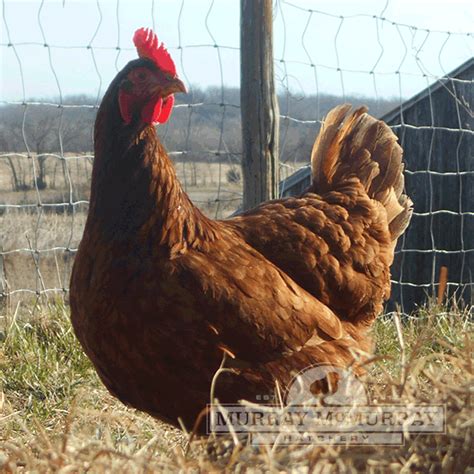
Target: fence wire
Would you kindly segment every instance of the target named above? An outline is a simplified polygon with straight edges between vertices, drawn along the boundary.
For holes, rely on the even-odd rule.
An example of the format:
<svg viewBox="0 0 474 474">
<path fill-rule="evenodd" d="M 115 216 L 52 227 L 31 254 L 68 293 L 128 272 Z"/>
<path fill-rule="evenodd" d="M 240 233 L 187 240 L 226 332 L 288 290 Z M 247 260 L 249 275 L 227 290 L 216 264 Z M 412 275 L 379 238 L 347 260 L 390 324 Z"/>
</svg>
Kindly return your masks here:
<svg viewBox="0 0 474 474">
<path fill-rule="evenodd" d="M 452 51 L 465 50 L 464 60 L 472 56 L 474 34 L 435 30 L 394 21 L 384 15 L 390 4 L 387 0 L 379 12 L 341 14 L 315 8 L 319 2 L 277 0 L 274 4 L 275 66 L 281 113 L 281 195 L 297 194 L 309 178 L 307 162 L 314 137 L 326 112 L 333 106 L 344 101 L 369 104 L 372 115 L 386 117 L 405 149 L 407 189 L 415 191 L 414 224 L 398 245 L 393 275 L 394 301 L 408 311 L 427 296 L 436 295 L 440 265 L 449 266 L 449 296 L 471 298 L 474 247 L 473 164 L 472 63 L 450 77 Z M 88 206 L 88 192 L 93 158 L 92 121 L 109 80 L 100 64 L 111 60 L 117 72 L 134 53 L 131 41 L 122 33 L 132 20 L 123 15 L 125 1 L 115 0 L 113 14 L 104 0 L 95 1 L 95 17 L 88 20 L 95 26 L 89 39 L 79 44 L 72 38 L 60 43 L 53 41 L 48 13 L 49 1 L 39 1 L 35 21 L 42 41 L 26 40 L 11 27 L 11 2 L 2 0 L 2 54 L 9 54 L 17 69 L 7 73 L 14 74 L 19 85 L 16 95 L 0 99 L 0 301 L 54 294 L 67 294 L 71 267 L 82 233 Z M 222 21 L 221 9 L 230 6 L 238 12 L 238 0 L 213 0 L 199 3 L 206 9 L 202 23 L 188 22 L 186 16 L 196 5 L 190 0 L 181 0 L 176 18 L 177 42 L 167 46 L 177 62 L 180 75 L 191 88 L 185 99 L 177 102 L 171 121 L 158 131 L 177 166 L 180 180 L 194 202 L 212 217 L 225 218 L 242 205 L 242 190 L 239 167 L 241 158 L 239 93 L 238 34 L 222 40 L 222 31 L 215 21 Z M 64 54 L 83 52 L 96 85 L 92 98 L 66 93 L 68 86 L 61 77 Z M 28 94 L 28 84 L 35 80 L 28 59 L 42 47 L 50 75 L 46 100 Z M 195 56 L 202 52 L 215 73 L 209 90 L 193 86 L 197 72 Z M 159 1 L 135 2 L 134 7 L 149 17 L 151 26 L 160 33 L 158 11 L 165 8 Z M 111 21 L 117 34 L 112 45 L 98 44 L 98 39 Z M 351 38 L 351 32 L 366 29 L 366 50 Z M 424 88 L 427 92 L 416 103 L 410 97 Z M 238 30 L 238 16 L 224 18 Z M 442 94 L 446 103 L 442 109 L 437 102 Z M 444 238 L 451 228 L 452 239 Z"/>
<path fill-rule="evenodd" d="M 341 15 L 317 10 L 318 1 L 308 8 L 308 3 L 282 0 L 277 3 L 277 13 L 283 26 L 276 61 L 281 71 L 280 80 L 287 91 L 291 91 L 295 70 L 289 73 L 291 65 L 298 66 L 297 83 L 304 74 L 313 76 L 317 98 L 322 96 L 322 80 L 326 75 L 339 85 L 339 94 L 343 102 L 363 76 L 372 87 L 372 96 L 375 100 L 370 112 L 383 118 L 399 137 L 405 152 L 407 193 L 414 199 L 415 209 L 411 225 L 398 244 L 392 269 L 392 299 L 387 309 L 401 308 L 406 313 L 438 295 L 441 266 L 448 268 L 447 295 L 450 300 L 471 306 L 474 298 L 472 272 L 474 265 L 474 151 L 473 79 L 474 75 L 473 32 L 455 33 L 396 22 L 383 15 L 390 3 L 386 2 L 381 13 Z M 355 31 L 350 25 L 355 23 L 373 31 L 370 47 L 363 55 L 341 38 L 344 28 Z M 310 172 L 308 168 L 294 179 L 285 180 L 280 189 L 283 196 L 301 192 L 309 183 Z M 382 107 L 380 90 L 392 78 L 389 93 L 397 99 L 388 110 Z M 299 35 L 303 59 L 294 59 L 294 50 L 288 51 L 288 36 Z M 285 141 L 289 127 L 296 121 L 288 104 L 282 117 L 282 135 Z M 319 40 L 320 47 L 315 47 L 315 36 L 310 33 L 319 27 L 326 34 L 325 23 L 333 21 L 332 33 Z M 297 120 L 299 124 L 317 125 L 324 111 L 319 100 L 316 104 L 316 117 Z M 447 56 L 465 45 L 465 55 L 457 63 L 446 65 Z M 419 79 L 416 92 L 407 84 L 415 78 Z M 332 49 L 334 55 L 329 60 L 323 50 Z M 351 62 L 365 65 L 359 68 L 345 66 Z M 291 32 L 287 32 L 290 14 L 293 27 Z"/>
</svg>

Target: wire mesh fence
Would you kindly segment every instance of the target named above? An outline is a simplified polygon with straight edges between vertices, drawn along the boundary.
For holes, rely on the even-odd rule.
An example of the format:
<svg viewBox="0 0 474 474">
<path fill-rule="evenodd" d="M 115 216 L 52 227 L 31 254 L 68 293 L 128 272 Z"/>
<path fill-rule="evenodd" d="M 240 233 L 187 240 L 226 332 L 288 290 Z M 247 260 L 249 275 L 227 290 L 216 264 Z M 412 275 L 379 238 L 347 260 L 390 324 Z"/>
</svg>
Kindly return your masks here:
<svg viewBox="0 0 474 474">
<path fill-rule="evenodd" d="M 157 130 L 177 167 L 179 178 L 195 204 L 212 217 L 225 218 L 237 209 L 242 203 L 239 74 L 239 1 L 224 0 L 167 2 L 83 1 L 82 12 L 71 2 L 40 1 L 25 12 L 12 2 L 2 0 L 2 87 L 0 131 L 0 301 L 67 294 L 71 267 L 86 218 L 93 156 L 92 127 L 99 102 L 113 75 L 135 55 L 130 39 L 135 28 L 150 25 L 167 44 L 190 91 L 177 100 L 171 122 Z M 304 182 L 310 150 L 322 118 L 331 107 L 344 101 L 368 105 L 373 116 L 387 116 L 395 109 L 391 124 L 405 146 L 420 143 L 415 155 L 407 155 L 407 186 L 427 191 L 415 200 L 415 224 L 400 245 L 394 270 L 394 301 L 405 305 L 437 290 L 439 265 L 452 267 L 448 284 L 451 291 L 471 285 L 473 242 L 472 71 L 469 67 L 445 82 L 439 80 L 472 55 L 474 34 L 443 31 L 390 20 L 391 2 L 382 2 L 379 9 L 345 4 L 345 11 L 316 9 L 318 2 L 280 0 L 274 4 L 274 50 L 281 118 L 280 172 L 282 180 L 300 170 L 301 179 L 283 181 L 280 191 L 284 196 Z M 403 113 L 409 98 L 428 86 L 426 121 L 420 121 L 415 108 L 412 117 Z M 452 104 L 438 110 L 433 98 L 437 92 L 430 85 L 439 83 L 448 95 Z M 461 256 L 460 263 L 446 262 L 444 255 Z M 440 240 L 449 225 L 455 238 Z M 456 204 L 449 205 L 438 196 L 449 194 Z M 429 269 L 429 275 L 413 272 L 413 267 Z M 403 296 L 414 287 L 420 294 Z"/>
</svg>

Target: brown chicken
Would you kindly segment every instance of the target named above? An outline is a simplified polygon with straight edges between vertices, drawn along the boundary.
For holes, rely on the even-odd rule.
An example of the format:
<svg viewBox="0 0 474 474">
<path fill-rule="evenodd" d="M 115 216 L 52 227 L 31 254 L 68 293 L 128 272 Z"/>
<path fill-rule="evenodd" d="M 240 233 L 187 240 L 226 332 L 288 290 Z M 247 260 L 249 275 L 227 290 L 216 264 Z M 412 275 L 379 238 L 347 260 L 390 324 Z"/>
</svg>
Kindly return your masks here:
<svg viewBox="0 0 474 474">
<path fill-rule="evenodd" d="M 223 374 L 217 381 L 215 395 L 224 403 L 271 393 L 276 379 L 283 388 L 297 371 L 320 362 L 346 367 L 372 348 L 368 331 L 390 292 L 390 268 L 396 241 L 409 223 L 412 202 L 403 194 L 401 150 L 392 131 L 383 123 L 369 116 L 363 108 L 353 111 L 346 104 L 329 112 L 312 152 L 313 183 L 302 196 L 268 202 L 236 218 L 217 222 L 206 217 L 193 205 L 179 183 L 172 163 L 157 137 L 153 124 L 165 122 L 170 116 L 174 93 L 185 91 L 169 55 L 151 31 L 141 29 L 134 38 L 140 58 L 129 63 L 110 84 L 99 109 L 95 127 L 95 154 L 89 214 L 73 270 L 70 295 L 73 327 L 81 343 L 107 388 L 123 402 L 176 425 L 179 416 L 189 428 L 209 400 L 210 383 L 225 354 L 232 373 Z"/>
</svg>

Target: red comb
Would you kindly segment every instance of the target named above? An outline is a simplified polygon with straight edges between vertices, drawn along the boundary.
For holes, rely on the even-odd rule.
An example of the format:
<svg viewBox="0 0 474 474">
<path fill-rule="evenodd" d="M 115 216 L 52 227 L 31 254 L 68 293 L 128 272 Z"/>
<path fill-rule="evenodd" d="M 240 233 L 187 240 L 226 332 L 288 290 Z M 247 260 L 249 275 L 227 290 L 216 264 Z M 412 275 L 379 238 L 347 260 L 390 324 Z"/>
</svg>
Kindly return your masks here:
<svg viewBox="0 0 474 474">
<path fill-rule="evenodd" d="M 150 28 L 140 28 L 135 33 L 133 37 L 133 41 L 137 49 L 139 57 L 151 59 L 159 68 L 173 75 L 176 75 L 176 67 L 169 53 L 164 46 L 163 43 L 160 44 L 157 36 Z"/>
</svg>

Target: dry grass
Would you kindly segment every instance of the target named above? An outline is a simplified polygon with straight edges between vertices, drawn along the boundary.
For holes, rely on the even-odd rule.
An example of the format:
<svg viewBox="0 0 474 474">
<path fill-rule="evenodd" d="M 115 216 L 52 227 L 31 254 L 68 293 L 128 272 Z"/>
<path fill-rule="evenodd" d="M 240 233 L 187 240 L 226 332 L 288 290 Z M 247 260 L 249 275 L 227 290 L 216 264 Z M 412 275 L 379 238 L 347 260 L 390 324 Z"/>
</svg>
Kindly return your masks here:
<svg viewBox="0 0 474 474">
<path fill-rule="evenodd" d="M 37 190 L 33 185 L 34 176 L 38 176 L 40 163 L 35 153 L 28 159 L 23 153 L 0 159 L 0 252 L 6 252 L 3 258 L 3 268 L 9 293 L 13 293 L 12 303 L 31 297 L 45 289 L 50 295 L 67 288 L 73 261 L 74 251 L 79 245 L 87 214 L 87 203 L 79 204 L 71 208 L 66 207 L 69 201 L 87 201 L 89 197 L 90 178 L 92 171 L 91 153 L 65 154 L 65 160 L 61 160 L 58 153 L 44 156 L 46 188 Z M 181 160 L 175 164 L 179 180 L 197 206 L 207 215 L 213 218 L 226 218 L 240 207 L 242 195 L 242 180 L 233 183 L 227 178 L 230 171 L 236 176 L 240 173 L 240 167 L 231 163 L 197 162 Z M 281 179 L 291 174 L 300 165 L 281 167 Z M 13 168 L 24 189 L 13 191 Z M 21 207 L 2 208 L 2 203 Z M 62 203 L 63 207 L 50 207 L 46 205 Z M 36 206 L 39 202 L 47 206 Z"/>
<path fill-rule="evenodd" d="M 92 171 L 92 152 L 72 154 L 66 152 L 64 161 L 60 158 L 59 151 L 50 155 L 43 155 L 44 163 L 44 174 L 47 187 L 41 193 L 44 201 L 49 203 L 48 198 L 54 192 L 68 191 L 71 185 L 76 198 L 86 197 L 89 188 Z M 0 158 L 0 193 L 3 202 L 36 202 L 37 198 L 33 184 L 35 176 L 38 176 L 40 166 L 35 153 L 31 153 L 31 158 L 27 158 L 25 154 L 19 153 L 8 157 L 4 156 Z M 218 187 L 234 190 L 240 188 L 230 185 L 227 178 L 229 169 L 237 170 L 241 175 L 240 165 L 227 162 L 202 162 L 180 159 L 175 164 L 178 178 L 185 188 L 207 188 L 217 191 Z M 284 179 L 306 163 L 297 163 L 280 165 L 280 178 Z M 14 174 L 15 170 L 18 183 L 25 186 L 25 191 L 13 193 L 14 185 Z"/>
<path fill-rule="evenodd" d="M 75 250 L 79 245 L 87 215 L 87 204 L 79 204 L 72 209 L 43 207 L 13 208 L 0 209 L 0 252 L 6 252 L 4 259 L 4 277 L 7 281 L 9 291 L 14 293 L 12 299 L 13 304 L 32 295 L 37 291 L 56 289 L 60 291 L 68 286 Z M 179 178 L 193 201 L 205 214 L 213 218 L 225 218 L 234 212 L 241 204 L 242 182 L 235 183 L 227 181 L 227 172 L 237 169 L 235 165 L 214 163 L 178 162 L 176 166 Z M 29 205 L 38 203 L 38 192 L 34 188 L 16 192 L 11 190 L 11 176 L 6 160 L 0 160 L 0 204 Z M 86 154 L 78 158 L 66 160 L 73 187 L 73 200 L 87 200 L 89 195 L 90 161 Z M 69 199 L 69 189 L 65 178 L 60 179 L 62 167 L 57 171 L 58 160 L 51 157 L 48 161 L 48 178 L 53 187 L 38 191 L 42 203 L 67 203 Z M 21 168 L 27 176 L 25 182 L 31 182 L 31 161 L 24 158 L 15 158 L 22 164 Z M 291 174 L 294 170 L 283 166 L 282 173 Z M 30 292 L 16 292 L 25 289 Z M 73 249 L 72 253 L 63 249 Z"/>
<path fill-rule="evenodd" d="M 13 292 L 12 303 L 31 296 L 37 291 L 56 289 L 60 291 L 68 286 L 75 250 L 79 245 L 87 215 L 87 204 L 76 205 L 74 209 L 43 207 L 36 207 L 38 196 L 43 204 L 69 202 L 69 188 L 65 179 L 60 161 L 54 158 L 48 158 L 47 167 L 48 187 L 43 190 L 28 189 L 16 192 L 11 190 L 11 170 L 6 160 L 0 160 L 0 204 L 21 205 L 33 205 L 33 207 L 9 208 L 0 208 L 0 252 L 5 252 L 3 259 L 3 269 L 9 292 Z M 229 164 L 185 163 L 177 163 L 178 175 L 193 200 L 208 216 L 221 218 L 228 216 L 238 208 L 241 202 L 241 183 L 229 183 L 226 177 L 229 170 L 236 168 Z M 89 195 L 91 168 L 90 160 L 85 155 L 76 159 L 68 158 L 67 167 L 73 186 L 73 200 L 87 200 Z M 32 159 L 15 157 L 15 165 L 25 174 L 24 181 L 28 183 L 32 182 Z"/>
<path fill-rule="evenodd" d="M 444 403 L 447 411 L 447 434 L 427 435 L 410 435 L 403 446 L 254 446 L 244 443 L 235 444 L 231 438 L 213 437 L 194 439 L 188 447 L 188 437 L 183 433 L 120 404 L 105 391 L 81 350 L 71 330 L 67 307 L 58 304 L 25 308 L 19 306 L 14 314 L 4 314 L 1 321 L 0 364 L 0 470 L 7 472 L 142 472 L 169 471 L 218 472 L 224 469 L 239 472 L 422 472 L 466 472 L 473 467 L 473 422 L 472 397 L 473 381 L 472 326 L 466 313 L 438 308 L 420 311 L 416 317 L 403 321 L 398 334 L 392 318 L 380 318 L 375 327 L 378 356 L 369 368 L 369 374 L 364 381 L 374 398 L 403 404 Z"/>
</svg>

